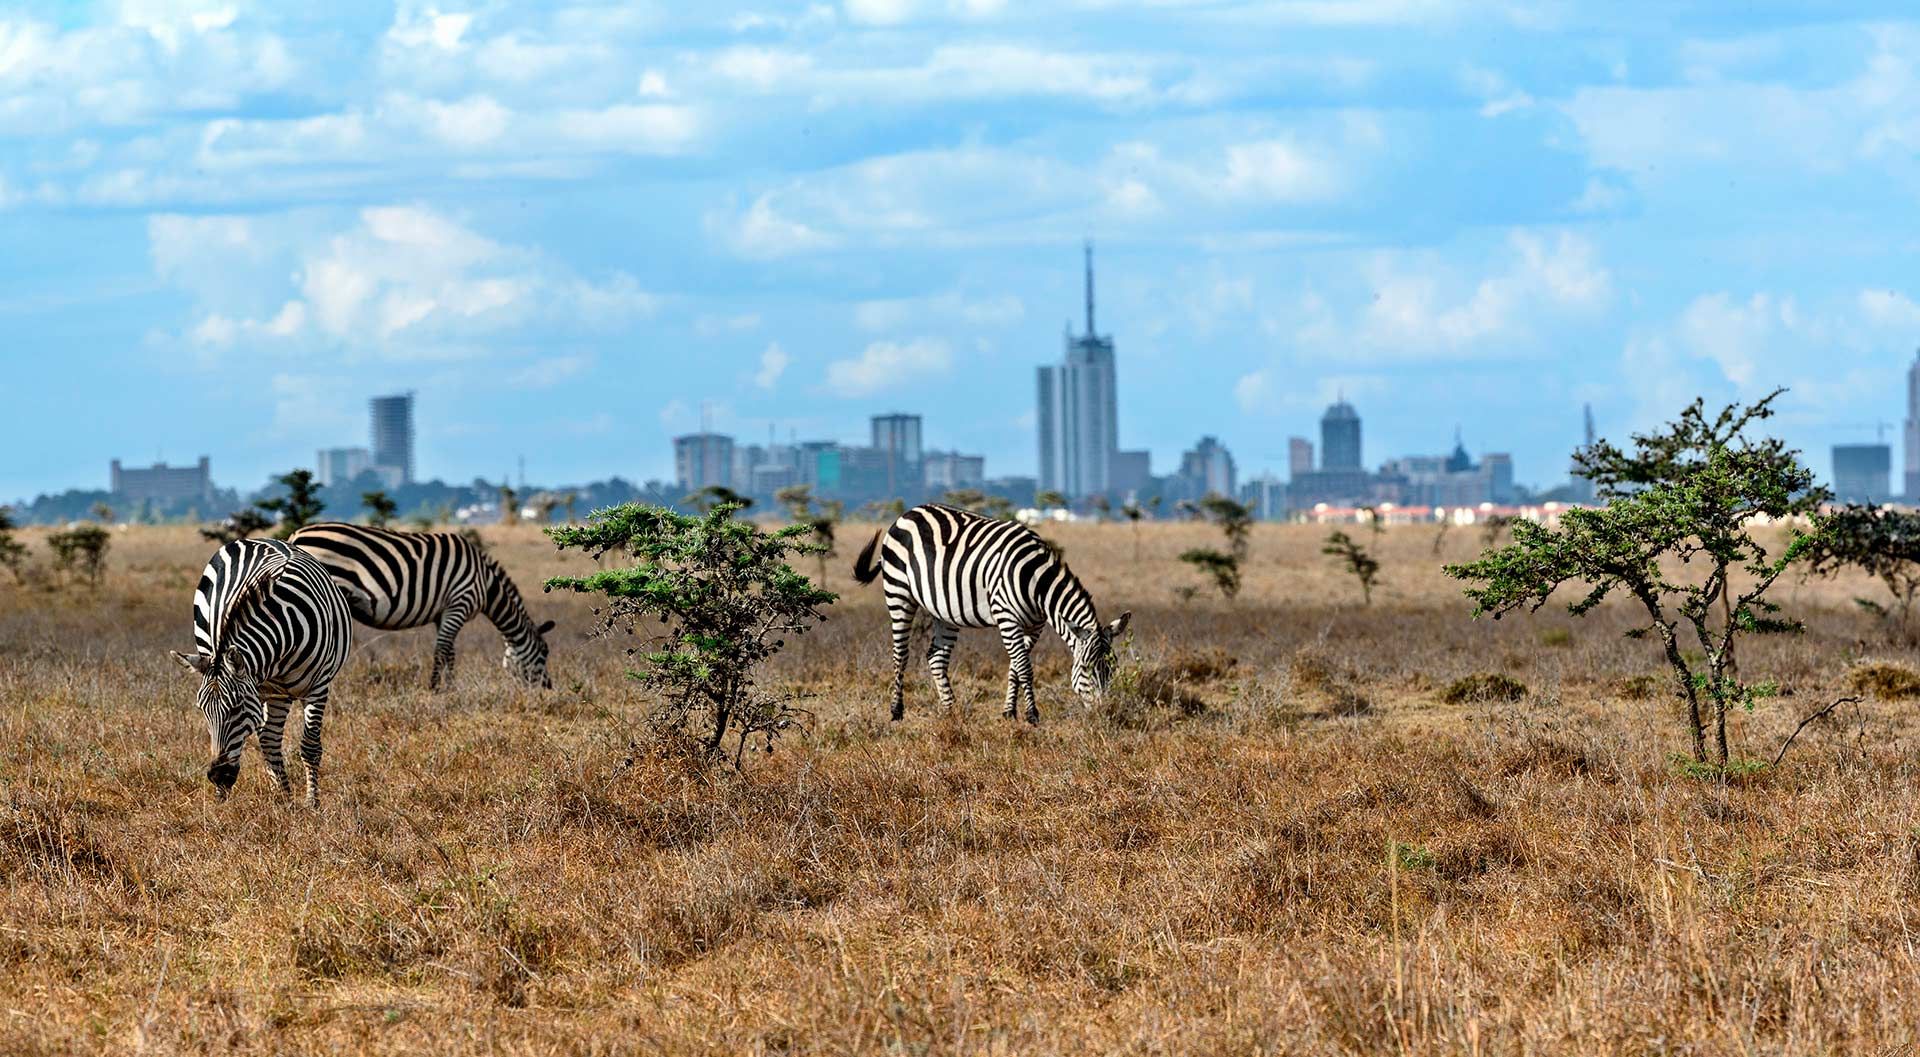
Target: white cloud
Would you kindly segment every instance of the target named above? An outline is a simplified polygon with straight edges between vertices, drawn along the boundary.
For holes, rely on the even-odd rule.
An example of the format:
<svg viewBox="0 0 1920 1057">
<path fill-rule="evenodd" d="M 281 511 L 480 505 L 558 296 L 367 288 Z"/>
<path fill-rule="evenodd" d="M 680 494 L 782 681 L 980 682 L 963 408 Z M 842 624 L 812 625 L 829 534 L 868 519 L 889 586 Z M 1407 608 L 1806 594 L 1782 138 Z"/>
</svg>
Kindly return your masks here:
<svg viewBox="0 0 1920 1057">
<path fill-rule="evenodd" d="M 1291 142 L 1271 140 L 1228 146 L 1226 153 L 1226 171 L 1222 183 L 1227 194 L 1283 202 L 1316 200 L 1330 196 L 1339 185 L 1330 165 Z"/>
<path fill-rule="evenodd" d="M 778 382 L 790 362 L 789 356 L 777 341 L 769 344 L 762 354 L 758 370 L 753 378 L 754 386 L 764 390 L 772 390 Z"/>
<path fill-rule="evenodd" d="M 771 90 L 782 83 L 801 76 L 813 67 L 813 59 L 806 54 L 784 50 L 758 47 L 734 47 L 721 52 L 712 59 L 712 68 L 722 77 L 746 83 L 762 91 Z"/>
<path fill-rule="evenodd" d="M 507 375 L 508 386 L 515 389 L 549 388 L 585 372 L 592 365 L 592 358 L 584 354 L 544 357 L 513 371 Z"/>
<path fill-rule="evenodd" d="M 153 216 L 148 225 L 156 276 L 191 293 L 201 309 L 187 336 L 202 347 L 224 347 L 240 341 L 322 342 L 358 354 L 406 356 L 468 355 L 470 344 L 538 322 L 546 333 L 617 325 L 655 312 L 659 299 L 622 272 L 600 283 L 573 274 L 531 251 L 494 242 L 443 213 L 419 205 L 371 207 L 360 211 L 345 225 L 316 223 L 310 215 L 273 218 Z"/>
<path fill-rule="evenodd" d="M 927 377 L 945 374 L 950 368 L 950 348 L 943 339 L 919 338 L 907 342 L 877 341 L 866 346 L 859 358 L 834 361 L 828 365 L 826 381 L 829 390 L 842 397 L 860 397 L 919 381 Z"/>
<path fill-rule="evenodd" d="M 1019 322 L 1025 317 L 1025 307 L 1020 298 L 1011 294 L 976 298 L 954 291 L 926 297 L 873 300 L 858 302 L 854 307 L 854 323 L 861 331 L 882 332 L 934 321 L 949 322 L 969 327 L 1005 327 Z"/>
<path fill-rule="evenodd" d="M 906 21 L 914 12 L 914 3 L 910 0 L 844 0 L 844 10 L 849 20 L 858 23 L 874 25 L 895 25 Z"/>
<path fill-rule="evenodd" d="M 755 199 L 744 215 L 730 218 L 723 213 L 709 214 L 708 229 L 715 231 L 736 253 L 753 258 L 775 258 L 805 251 L 832 248 L 837 240 L 805 224 L 788 219 L 777 213 L 771 196 L 764 194 Z"/>
</svg>

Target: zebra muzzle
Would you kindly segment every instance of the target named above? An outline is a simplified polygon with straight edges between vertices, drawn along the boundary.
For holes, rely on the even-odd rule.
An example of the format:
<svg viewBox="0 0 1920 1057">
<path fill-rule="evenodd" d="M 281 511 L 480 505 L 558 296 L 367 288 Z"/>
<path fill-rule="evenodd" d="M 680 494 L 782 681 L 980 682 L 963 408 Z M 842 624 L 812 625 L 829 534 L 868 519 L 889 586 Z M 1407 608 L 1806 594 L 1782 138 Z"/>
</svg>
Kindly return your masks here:
<svg viewBox="0 0 1920 1057">
<path fill-rule="evenodd" d="M 229 790 L 235 785 L 239 771 L 239 762 L 214 761 L 207 770 L 207 778 L 217 789 L 221 798 L 224 799 Z"/>
</svg>

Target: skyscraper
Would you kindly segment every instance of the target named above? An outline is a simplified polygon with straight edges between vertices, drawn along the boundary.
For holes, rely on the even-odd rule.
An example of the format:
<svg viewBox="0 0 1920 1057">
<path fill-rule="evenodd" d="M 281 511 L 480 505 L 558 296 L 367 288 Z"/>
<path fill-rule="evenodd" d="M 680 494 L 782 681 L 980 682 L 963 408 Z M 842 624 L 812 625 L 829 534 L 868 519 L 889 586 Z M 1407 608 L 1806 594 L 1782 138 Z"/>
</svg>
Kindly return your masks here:
<svg viewBox="0 0 1920 1057">
<path fill-rule="evenodd" d="M 1085 249 L 1086 334 L 1076 337 L 1069 328 L 1065 337 L 1065 355 L 1063 364 L 1039 367 L 1037 378 L 1040 486 L 1074 498 L 1106 493 L 1112 489 L 1112 461 L 1117 448 L 1117 401 L 1113 339 L 1100 336 L 1095 327 L 1092 252 L 1090 242 Z"/>
<path fill-rule="evenodd" d="M 1361 420 L 1352 405 L 1341 399 L 1326 410 L 1322 419 L 1321 470 L 1326 471 L 1360 470 L 1362 466 Z"/>
<path fill-rule="evenodd" d="M 887 479 L 885 489 L 889 496 L 898 496 L 907 491 L 917 492 L 922 475 L 922 416 L 895 412 L 871 417 L 872 447 L 886 457 Z"/>
<path fill-rule="evenodd" d="M 1833 476 L 1835 498 L 1843 502 L 1878 504 L 1887 501 L 1890 485 L 1890 448 L 1885 444 L 1835 445 L 1832 450 Z"/>
<path fill-rule="evenodd" d="M 413 393 L 376 397 L 371 400 L 371 466 L 381 473 L 391 487 L 414 482 Z"/>
<path fill-rule="evenodd" d="M 1311 473 L 1314 469 L 1314 454 L 1312 442 L 1304 437 L 1289 437 L 1289 478 L 1296 478 L 1303 474 Z"/>
<path fill-rule="evenodd" d="M 324 487 L 347 484 L 371 467 L 370 454 L 367 448 L 351 447 L 322 449 L 317 452 L 317 473 L 320 484 Z"/>
<path fill-rule="evenodd" d="M 690 494 L 710 486 L 734 488 L 734 438 L 728 435 L 704 432 L 677 437 L 673 440 L 678 487 Z"/>
<path fill-rule="evenodd" d="M 1592 503 L 1595 497 L 1595 489 L 1592 481 L 1579 473 L 1577 463 L 1571 467 L 1570 475 L 1569 496 L 1572 501 L 1580 503 Z M 1595 442 L 1595 434 L 1591 404 L 1583 406 L 1584 448 L 1591 448 Z M 1910 436 L 1912 428 L 1910 424 Z"/>
<path fill-rule="evenodd" d="M 1908 501 L 1920 501 L 1920 351 L 1916 351 L 1915 363 L 1909 368 L 1907 381 L 1908 413 L 1905 423 L 1904 495 Z"/>
</svg>

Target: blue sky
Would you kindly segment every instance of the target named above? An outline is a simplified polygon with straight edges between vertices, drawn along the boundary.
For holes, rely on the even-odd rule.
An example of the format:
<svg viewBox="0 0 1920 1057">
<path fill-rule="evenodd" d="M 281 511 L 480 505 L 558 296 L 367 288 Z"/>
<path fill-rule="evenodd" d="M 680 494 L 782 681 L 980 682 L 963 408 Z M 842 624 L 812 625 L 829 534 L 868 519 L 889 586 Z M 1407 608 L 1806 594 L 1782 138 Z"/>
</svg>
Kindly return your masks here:
<svg viewBox="0 0 1920 1057">
<path fill-rule="evenodd" d="M 871 412 L 922 411 L 929 444 L 986 453 L 991 474 L 1033 472 L 1033 367 L 1059 356 L 1062 326 L 1080 314 L 1079 241 L 1096 241 L 1101 325 L 1118 344 L 1122 445 L 1150 447 L 1162 472 L 1203 432 L 1221 436 L 1246 472 L 1283 467 L 1288 435 L 1315 435 L 1321 407 L 1343 391 L 1366 418 L 1366 460 L 1446 449 L 1458 424 L 1470 449 L 1512 451 L 1521 481 L 1559 481 L 1586 401 L 1609 436 L 1656 423 L 1700 393 L 1718 400 L 1792 387 L 1779 428 L 1825 473 L 1828 444 L 1863 441 L 1904 416 L 1902 373 L 1920 339 L 1913 205 L 1920 188 L 1920 26 L 1896 3 L 1576 3 L 1569 0 L 1160 0 L 1156 3 L 869 0 L 814 5 L 339 3 L 311 15 L 294 5 L 130 2 L 0 8 L 0 452 L 0 498 L 105 482 L 107 461 L 212 457 L 217 481 L 250 488 L 326 446 L 365 443 L 368 395 L 417 389 L 421 473 L 460 481 L 525 465 L 539 481 L 670 475 L 668 438 L 701 420 L 742 436 L 863 436 Z"/>
</svg>

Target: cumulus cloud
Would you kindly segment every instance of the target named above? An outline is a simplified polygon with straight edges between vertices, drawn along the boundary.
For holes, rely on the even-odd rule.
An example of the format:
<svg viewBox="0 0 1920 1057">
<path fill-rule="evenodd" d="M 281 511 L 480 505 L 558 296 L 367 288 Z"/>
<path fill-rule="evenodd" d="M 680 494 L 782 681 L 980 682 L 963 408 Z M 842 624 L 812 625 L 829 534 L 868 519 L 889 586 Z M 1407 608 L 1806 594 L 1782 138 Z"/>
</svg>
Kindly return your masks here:
<svg viewBox="0 0 1920 1057">
<path fill-rule="evenodd" d="M 659 300 L 623 273 L 598 281 L 578 276 L 533 251 L 497 243 L 442 212 L 413 204 L 363 208 L 345 226 L 316 224 L 311 218 L 282 218 L 278 224 L 257 218 L 157 215 L 148 224 L 156 275 L 192 294 L 200 316 L 186 334 L 196 344 L 218 348 L 242 338 L 320 341 L 359 353 L 409 355 L 465 355 L 463 343 L 508 334 L 534 322 L 563 330 L 615 325 L 653 313 Z M 271 279 L 277 266 L 291 281 Z"/>
<path fill-rule="evenodd" d="M 861 301 L 854 306 L 854 323 L 859 329 L 870 332 L 882 332 L 935 321 L 956 323 L 968 327 L 1005 327 L 1019 322 L 1025 317 L 1025 306 L 1021 299 L 1011 294 L 972 298 L 957 290 L 931 296 Z"/>
<path fill-rule="evenodd" d="M 790 357 L 777 341 L 769 344 L 761 356 L 758 369 L 753 378 L 754 385 L 763 390 L 772 390 L 776 385 L 789 364 Z"/>
<path fill-rule="evenodd" d="M 828 365 L 826 381 L 829 390 L 842 397 L 861 397 L 896 388 L 946 373 L 950 367 L 951 357 L 948 342 L 933 338 L 918 338 L 907 342 L 879 341 L 868 344 L 858 358 L 837 360 Z"/>
</svg>

